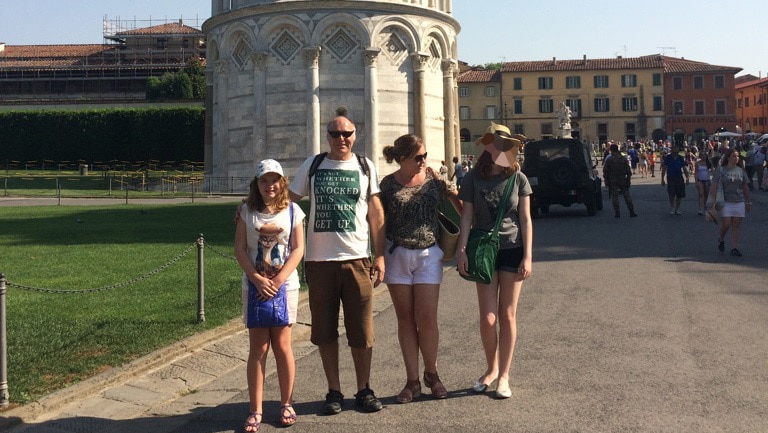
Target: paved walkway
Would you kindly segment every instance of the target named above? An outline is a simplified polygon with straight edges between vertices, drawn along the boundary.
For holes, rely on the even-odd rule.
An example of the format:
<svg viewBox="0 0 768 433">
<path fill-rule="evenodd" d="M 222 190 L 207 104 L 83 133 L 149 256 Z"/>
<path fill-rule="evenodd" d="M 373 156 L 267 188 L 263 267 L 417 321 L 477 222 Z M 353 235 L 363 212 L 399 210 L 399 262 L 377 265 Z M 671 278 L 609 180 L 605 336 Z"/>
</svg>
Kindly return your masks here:
<svg viewBox="0 0 768 433">
<path fill-rule="evenodd" d="M 342 414 L 327 417 L 319 414 L 327 387 L 317 349 L 307 342 L 307 326 L 296 325 L 294 345 L 297 360 L 296 409 L 300 419 L 291 432 L 374 433 L 455 431 L 480 432 L 764 432 L 768 421 L 768 324 L 764 269 L 767 258 L 761 237 L 767 223 L 768 193 L 753 193 L 755 207 L 744 225 L 744 258 L 734 258 L 715 251 L 715 227 L 697 216 L 692 186 L 681 216 L 669 216 L 665 192 L 656 178 L 633 181 L 632 192 L 640 217 L 615 219 L 609 205 L 595 217 L 586 217 L 583 206 L 558 207 L 535 222 L 535 276 L 525 284 L 519 312 L 519 338 L 512 373 L 512 399 L 496 400 L 491 392 L 477 396 L 469 388 L 485 367 L 477 327 L 477 302 L 474 288 L 448 266 L 444 274 L 439 311 L 440 333 L 439 372 L 450 394 L 446 400 L 433 400 L 427 393 L 412 404 L 399 405 L 394 401 L 405 380 L 396 329 L 396 318 L 385 287 L 378 288 L 375 305 L 376 344 L 374 350 L 371 386 L 386 405 L 380 413 L 367 414 L 355 409 L 352 398 L 355 380 L 349 352 L 341 338 L 341 376 L 346 401 Z M 207 433 L 240 431 L 248 409 L 245 372 L 248 344 L 242 324 L 233 322 L 51 395 L 34 404 L 0 413 L 6 429 L 13 433 L 83 433 L 98 432 Z M 274 431 L 279 410 L 277 381 L 270 363 L 265 389 L 265 432 Z M 306 304 L 300 304 L 299 322 L 310 322 Z M 13 421 L 24 423 L 8 428 Z"/>
</svg>

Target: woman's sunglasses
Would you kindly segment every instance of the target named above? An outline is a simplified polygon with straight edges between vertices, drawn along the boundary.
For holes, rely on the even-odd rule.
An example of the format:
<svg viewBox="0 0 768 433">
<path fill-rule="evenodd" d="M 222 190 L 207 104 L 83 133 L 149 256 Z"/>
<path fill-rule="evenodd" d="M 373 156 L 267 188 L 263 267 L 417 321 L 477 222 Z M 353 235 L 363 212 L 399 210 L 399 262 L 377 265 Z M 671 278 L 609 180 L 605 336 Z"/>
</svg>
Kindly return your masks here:
<svg viewBox="0 0 768 433">
<path fill-rule="evenodd" d="M 333 138 L 339 138 L 341 135 L 345 138 L 349 138 L 356 131 L 335 131 L 327 130 L 328 134 Z"/>
<path fill-rule="evenodd" d="M 424 163 L 426 160 L 428 154 L 426 152 L 423 154 L 418 154 L 413 157 L 414 161 L 415 161 L 418 163 Z"/>
</svg>

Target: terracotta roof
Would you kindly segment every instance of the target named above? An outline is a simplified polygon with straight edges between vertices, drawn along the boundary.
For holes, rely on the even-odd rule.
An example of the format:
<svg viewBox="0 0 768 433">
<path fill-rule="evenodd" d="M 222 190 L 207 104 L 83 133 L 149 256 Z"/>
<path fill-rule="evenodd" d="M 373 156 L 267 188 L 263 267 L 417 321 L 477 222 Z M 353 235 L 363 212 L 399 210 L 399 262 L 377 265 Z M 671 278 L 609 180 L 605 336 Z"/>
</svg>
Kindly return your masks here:
<svg viewBox="0 0 768 433">
<path fill-rule="evenodd" d="M 115 47 L 110 45 L 96 44 L 80 44 L 78 45 L 6 45 L 4 50 L 0 54 L 0 62 L 9 59 L 52 58 L 60 58 L 89 56 L 100 53 L 104 51 L 115 49 Z"/>
<path fill-rule="evenodd" d="M 138 58 L 135 52 L 123 52 L 120 45 L 110 44 L 93 44 L 89 45 L 6 45 L 4 50 L 0 54 L 0 69 L 12 70 L 58 68 L 88 66 L 93 67 L 145 67 L 152 67 L 152 65 L 180 62 L 179 57 L 183 54 L 177 51 L 166 54 L 148 55 L 144 51 Z M 184 59 L 191 56 L 192 52 L 187 55 L 183 55 Z"/>
<path fill-rule="evenodd" d="M 170 34 L 198 34 L 202 35 L 202 31 L 193 27 L 182 24 L 182 23 L 175 22 L 165 24 L 119 32 L 115 35 L 147 35 Z"/>
<path fill-rule="evenodd" d="M 686 73 L 709 72 L 727 72 L 735 74 L 741 71 L 743 69 L 737 67 L 713 65 L 706 63 L 688 60 L 683 58 L 677 58 L 665 56 L 661 56 L 664 61 L 664 73 Z"/>
<path fill-rule="evenodd" d="M 456 80 L 460 83 L 476 83 L 501 82 L 501 76 L 500 71 L 494 70 L 477 70 L 473 69 L 459 74 Z"/>
<path fill-rule="evenodd" d="M 768 86 L 768 77 L 760 78 L 750 75 L 743 77 L 738 77 L 744 80 L 737 81 L 735 87 L 736 90 L 748 87 L 759 86 Z"/>
<path fill-rule="evenodd" d="M 613 70 L 624 69 L 629 70 L 652 69 L 662 69 L 666 73 L 707 72 L 723 71 L 737 73 L 741 68 L 711 65 L 706 63 L 654 54 L 646 56 L 626 58 L 621 57 L 602 59 L 592 59 L 588 58 L 576 59 L 556 59 L 537 61 L 505 62 L 502 67 L 502 72 L 534 72 L 596 70 Z"/>
</svg>

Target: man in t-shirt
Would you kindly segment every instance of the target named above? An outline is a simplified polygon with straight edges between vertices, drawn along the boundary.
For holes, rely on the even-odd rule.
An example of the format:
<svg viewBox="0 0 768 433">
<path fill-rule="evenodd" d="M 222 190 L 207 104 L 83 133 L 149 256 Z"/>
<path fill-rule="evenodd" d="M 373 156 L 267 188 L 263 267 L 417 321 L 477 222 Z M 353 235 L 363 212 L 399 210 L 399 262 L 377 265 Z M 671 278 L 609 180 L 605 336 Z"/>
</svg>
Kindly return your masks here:
<svg viewBox="0 0 768 433">
<path fill-rule="evenodd" d="M 670 215 L 682 215 L 679 209 L 682 198 L 686 197 L 685 188 L 689 182 L 689 174 L 686 162 L 684 157 L 680 155 L 680 148 L 677 144 L 673 145 L 670 153 L 664 156 L 662 160 L 661 173 L 661 186 L 667 186 L 669 198 L 670 208 L 671 206 Z M 665 184 L 665 174 L 667 179 Z"/>
<path fill-rule="evenodd" d="M 318 346 L 329 389 L 322 411 L 329 415 L 340 413 L 344 402 L 339 375 L 339 360 L 338 325 L 340 302 L 344 309 L 344 323 L 357 378 L 356 404 L 366 411 L 375 412 L 382 409 L 382 405 L 369 386 L 372 352 L 374 337 L 372 299 L 374 287 L 381 283 L 385 273 L 384 254 L 384 212 L 379 197 L 379 188 L 375 167 L 369 159 L 355 156 L 352 149 L 356 138 L 354 122 L 340 115 L 327 124 L 327 134 L 330 150 L 312 172 L 316 156 L 310 157 L 300 166 L 289 188 L 291 199 L 297 201 L 308 195 L 310 199 L 310 207 L 304 268 L 309 288 L 309 302 L 312 319 L 311 342 Z M 369 234 L 373 241 L 375 260 L 370 259 Z"/>
</svg>

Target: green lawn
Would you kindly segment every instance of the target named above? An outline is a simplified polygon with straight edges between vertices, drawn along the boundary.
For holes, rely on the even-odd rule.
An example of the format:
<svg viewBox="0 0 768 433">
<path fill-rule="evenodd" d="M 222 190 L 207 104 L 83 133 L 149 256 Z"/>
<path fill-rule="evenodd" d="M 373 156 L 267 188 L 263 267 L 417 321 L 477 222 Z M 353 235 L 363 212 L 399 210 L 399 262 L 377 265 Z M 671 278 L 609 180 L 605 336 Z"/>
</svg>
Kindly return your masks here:
<svg viewBox="0 0 768 433">
<path fill-rule="evenodd" d="M 240 270 L 232 251 L 234 228 L 233 219 L 235 202 L 222 204 L 203 203 L 143 205 L 0 207 L 0 269 L 10 283 L 7 292 L 8 376 L 11 403 L 25 403 L 114 366 L 123 364 L 190 335 L 221 325 L 240 314 Z M 140 281 L 130 281 L 165 265 L 192 247 L 201 232 L 205 237 L 205 255 L 206 323 L 197 322 L 197 246 L 164 269 Z"/>
</svg>

